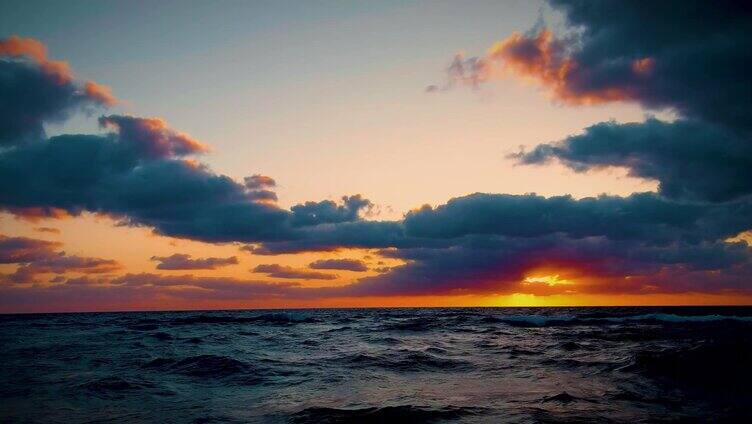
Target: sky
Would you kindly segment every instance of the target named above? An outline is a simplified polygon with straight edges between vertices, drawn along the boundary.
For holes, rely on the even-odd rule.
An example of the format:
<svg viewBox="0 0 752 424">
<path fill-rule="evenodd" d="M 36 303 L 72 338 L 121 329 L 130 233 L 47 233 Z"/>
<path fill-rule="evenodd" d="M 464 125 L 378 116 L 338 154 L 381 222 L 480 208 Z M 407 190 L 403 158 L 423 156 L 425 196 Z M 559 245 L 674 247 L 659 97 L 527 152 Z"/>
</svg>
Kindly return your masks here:
<svg viewBox="0 0 752 424">
<path fill-rule="evenodd" d="M 750 304 L 752 201 L 751 86 L 747 71 L 752 63 L 749 7 L 730 2 L 645 4 L 554 0 L 483 2 L 61 2 L 7 1 L 0 5 L 0 265 L 0 312 L 22 312 L 285 307 Z"/>
</svg>

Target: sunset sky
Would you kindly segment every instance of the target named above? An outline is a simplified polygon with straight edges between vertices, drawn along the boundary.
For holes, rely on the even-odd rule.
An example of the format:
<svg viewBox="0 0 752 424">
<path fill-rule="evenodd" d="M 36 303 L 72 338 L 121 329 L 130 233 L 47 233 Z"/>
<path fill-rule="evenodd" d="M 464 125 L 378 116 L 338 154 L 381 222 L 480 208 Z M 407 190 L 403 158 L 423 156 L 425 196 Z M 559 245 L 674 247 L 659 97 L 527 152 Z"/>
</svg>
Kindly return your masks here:
<svg viewBox="0 0 752 424">
<path fill-rule="evenodd" d="M 752 100 L 750 19 L 729 7 L 675 9 L 641 2 L 608 3 L 553 0 L 549 2 L 518 1 L 314 2 L 260 1 L 61 2 L 3 1 L 0 13 L 0 312 L 25 312 L 284 307 L 731 304 L 752 304 L 752 139 Z"/>
</svg>

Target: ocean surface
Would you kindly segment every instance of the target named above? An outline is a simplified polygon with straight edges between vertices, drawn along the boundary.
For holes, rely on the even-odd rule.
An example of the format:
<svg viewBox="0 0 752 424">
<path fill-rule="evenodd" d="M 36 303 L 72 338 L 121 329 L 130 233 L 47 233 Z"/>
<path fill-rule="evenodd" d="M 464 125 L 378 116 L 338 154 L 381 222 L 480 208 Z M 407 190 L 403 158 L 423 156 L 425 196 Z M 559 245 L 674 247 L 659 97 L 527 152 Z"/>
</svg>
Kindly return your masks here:
<svg viewBox="0 0 752 424">
<path fill-rule="evenodd" d="M 304 423 L 543 422 L 749 422 L 752 415 L 752 308 L 517 308 L 337 309 L 308 310 L 0 315 L 0 422 L 53 422 Z"/>
</svg>

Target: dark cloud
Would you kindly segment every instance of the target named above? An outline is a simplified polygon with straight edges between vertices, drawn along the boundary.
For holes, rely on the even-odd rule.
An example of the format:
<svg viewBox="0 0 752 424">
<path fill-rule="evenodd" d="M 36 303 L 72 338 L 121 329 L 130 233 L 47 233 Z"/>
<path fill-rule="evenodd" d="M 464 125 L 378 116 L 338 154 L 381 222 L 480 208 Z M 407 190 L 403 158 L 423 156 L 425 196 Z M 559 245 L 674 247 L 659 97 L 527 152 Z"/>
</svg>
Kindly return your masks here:
<svg viewBox="0 0 752 424">
<path fill-rule="evenodd" d="M 214 174 L 204 166 L 181 157 L 204 152 L 208 149 L 197 140 L 170 128 L 160 119 L 113 115 L 100 117 L 100 124 L 115 131 L 106 135 L 63 135 L 47 139 L 43 138 L 42 123 L 66 117 L 70 111 L 84 103 L 101 103 L 106 96 L 100 86 L 89 84 L 83 89 L 75 84 L 66 64 L 47 60 L 44 46 L 34 40 L 11 38 L 0 42 L 0 142 L 9 146 L 0 152 L 0 207 L 23 216 L 45 216 L 74 215 L 86 211 L 114 216 L 129 224 L 149 226 L 164 234 L 210 241 L 247 239 L 252 241 L 277 238 L 289 231 L 287 223 L 290 213 L 269 205 L 251 201 L 245 187 L 225 176 Z"/>
<path fill-rule="evenodd" d="M 535 195 L 478 194 L 453 199 L 437 208 L 425 207 L 407 214 L 404 221 L 406 235 L 414 237 L 447 239 L 476 234 L 488 234 L 526 238 L 537 237 L 552 234 L 563 234 L 573 238 L 603 236 L 613 240 L 632 239 L 654 244 L 662 244 L 677 240 L 686 240 L 692 242 L 723 239 L 734 236 L 749 228 L 752 217 L 752 203 L 742 202 L 719 205 L 672 201 L 654 193 L 637 193 L 627 197 L 609 196 L 590 197 L 577 200 L 569 196 L 544 197 Z"/>
<path fill-rule="evenodd" d="M 60 121 L 68 117 L 70 113 L 83 108 L 101 105 L 108 106 L 115 102 L 108 88 L 90 81 L 83 87 L 77 84 L 66 63 L 48 60 L 45 45 L 35 40 L 13 36 L 8 38 L 0 39 L 0 147 L 33 141 L 39 141 L 44 138 L 43 123 Z"/>
<path fill-rule="evenodd" d="M 701 0 L 675 0 L 649 4 L 642 2 L 621 2 L 570 0 L 552 0 L 551 4 L 564 13 L 569 24 L 582 31 L 569 47 L 572 51 L 570 57 L 577 66 L 565 75 L 568 89 L 579 96 L 615 90 L 625 90 L 630 98 L 650 107 L 669 107 L 678 110 L 682 115 L 745 130 L 752 129 L 752 122 L 749 118 L 752 107 L 752 87 L 749 83 L 748 71 L 752 66 L 752 33 L 748 30 L 752 25 L 752 4 L 730 0 L 715 1 L 711 5 Z"/>
<path fill-rule="evenodd" d="M 349 222 L 358 220 L 361 210 L 368 210 L 374 206 L 369 200 L 359 195 L 342 197 L 342 204 L 338 204 L 333 201 L 328 200 L 317 202 L 308 202 L 291 207 L 292 215 L 291 224 L 297 227 L 333 223 Z"/>
<path fill-rule="evenodd" d="M 260 273 L 264 273 L 273 278 L 310 280 L 332 280 L 337 278 L 336 275 L 302 269 L 297 269 L 289 266 L 285 266 L 277 264 L 262 264 L 255 267 L 251 272 Z"/>
<path fill-rule="evenodd" d="M 260 255 L 271 255 L 303 252 L 308 251 L 334 251 L 344 248 L 367 248 L 406 247 L 420 245 L 444 245 L 446 241 L 438 240 L 416 240 L 406 236 L 401 222 L 391 221 L 361 221 L 345 222 L 304 227 L 297 230 L 295 239 L 264 242 L 257 246 L 249 247 L 250 252 Z"/>
<path fill-rule="evenodd" d="M 239 263 L 237 257 L 233 256 L 224 258 L 213 257 L 203 258 L 193 258 L 187 254 L 179 254 L 177 253 L 166 257 L 152 256 L 150 260 L 159 262 L 156 268 L 162 270 L 197 270 L 202 269 L 207 270 L 211 270 L 226 266 L 234 265 Z"/>
<path fill-rule="evenodd" d="M 577 200 L 569 196 L 546 197 L 531 195 L 477 194 L 454 199 L 436 208 L 426 207 L 409 213 L 403 222 L 378 222 L 366 221 L 315 226 L 298 240 L 263 243 L 254 253 L 286 253 L 316 250 L 335 250 L 340 247 L 382 248 L 380 255 L 403 261 L 404 265 L 391 268 L 382 275 L 360 279 L 345 290 L 350 295 L 372 295 L 483 292 L 491 293 L 534 292 L 541 294 L 572 291 L 573 287 L 537 285 L 523 282 L 529 271 L 543 267 L 576 270 L 600 281 L 598 286 L 576 288 L 580 292 L 607 292 L 611 290 L 639 293 L 647 286 L 658 292 L 670 291 L 682 285 L 671 279 L 671 275 L 692 275 L 695 281 L 706 280 L 712 287 L 742 288 L 738 274 L 748 268 L 752 253 L 745 243 L 731 243 L 725 241 L 750 228 L 752 220 L 752 204 L 745 200 L 720 203 L 704 203 L 680 201 L 652 193 L 640 193 L 626 197 L 602 196 Z M 700 285 L 691 288 L 702 292 Z"/>
<path fill-rule="evenodd" d="M 493 236 L 468 236 L 449 248 L 434 249 L 426 248 L 394 249 L 383 251 L 383 255 L 405 261 L 405 265 L 393 267 L 381 275 L 363 278 L 346 289 L 350 295 L 408 295 L 484 293 L 488 294 L 531 293 L 543 294 L 566 293 L 657 293 L 689 291 L 688 287 L 672 277 L 692 275 L 696 281 L 705 281 L 707 285 L 698 284 L 691 286 L 691 291 L 708 292 L 724 288 L 750 292 L 739 274 L 739 270 L 748 270 L 752 262 L 748 246 L 743 243 L 712 242 L 693 244 L 679 242 L 660 246 L 650 246 L 637 241 L 615 241 L 600 237 L 573 239 L 558 234 L 528 239 Z M 573 273 L 579 278 L 576 285 L 553 286 L 528 284 L 524 280 L 537 272 L 543 275 Z"/>
<path fill-rule="evenodd" d="M 166 235 L 210 241 L 260 240 L 277 238 L 290 231 L 286 226 L 290 213 L 270 205 L 254 202 L 249 199 L 245 188 L 228 177 L 215 174 L 205 167 L 192 161 L 176 158 L 154 158 L 152 149 L 143 149 L 133 138 L 114 133 L 103 136 L 85 135 L 66 135 L 54 137 L 42 142 L 25 144 L 0 152 L 0 206 L 11 211 L 39 208 L 53 208 L 74 215 L 84 211 L 107 214 L 118 217 L 131 224 L 149 226 Z M 173 148 L 166 150 L 172 154 L 178 154 Z"/>
<path fill-rule="evenodd" d="M 477 85 L 498 69 L 540 82 L 557 100 L 569 104 L 589 104 L 627 100 L 651 109 L 669 109 L 680 117 L 671 123 L 649 118 L 643 123 L 604 122 L 587 128 L 583 133 L 512 155 L 523 164 L 541 164 L 555 158 L 577 172 L 612 166 L 627 168 L 632 176 L 659 181 L 659 194 L 637 194 L 623 198 L 607 196 L 579 200 L 563 197 L 476 195 L 451 200 L 447 205 L 410 212 L 404 222 L 406 236 L 447 238 L 455 243 L 449 248 L 389 250 L 390 254 L 408 262 L 389 274 L 365 281 L 375 287 L 390 287 L 392 283 L 461 281 L 471 275 L 471 281 L 519 281 L 526 269 L 536 266 L 534 258 L 573 260 L 594 274 L 613 278 L 602 289 L 702 290 L 706 287 L 748 290 L 740 277 L 749 272 L 749 246 L 727 240 L 752 227 L 750 208 L 752 154 L 750 132 L 752 93 L 747 70 L 752 67 L 752 7 L 734 2 L 669 1 L 653 3 L 568 0 L 551 0 L 553 7 L 563 12 L 569 31 L 558 35 L 538 24 L 526 34 L 516 33 L 496 43 L 480 60 L 483 66 L 468 76 Z M 551 246 L 526 250 L 529 242 L 545 242 Z M 518 258 L 508 267 L 499 267 L 510 255 Z"/>
<path fill-rule="evenodd" d="M 663 122 L 651 117 L 643 123 L 620 124 L 613 122 L 601 123 L 587 128 L 583 134 L 569 137 L 560 142 L 543 144 L 516 156 L 523 163 L 543 163 L 554 157 L 577 172 L 607 166 L 627 167 L 632 175 L 659 181 L 662 195 L 677 199 L 720 202 L 741 198 L 752 193 L 752 146 L 751 131 L 752 89 L 746 70 L 752 68 L 752 34 L 746 28 L 752 26 L 752 7 L 731 1 L 714 2 L 712 6 L 700 1 L 668 1 L 649 7 L 641 2 L 612 2 L 565 0 L 552 0 L 552 5 L 564 12 L 567 22 L 578 30 L 575 36 L 558 39 L 547 31 L 525 36 L 517 34 L 495 46 L 491 55 L 524 75 L 535 77 L 551 88 L 561 100 L 586 103 L 616 100 L 635 101 L 649 108 L 675 110 L 682 118 L 672 122 Z"/>
<path fill-rule="evenodd" d="M 542 164 L 553 158 L 560 160 L 566 166 L 579 172 L 601 167 L 615 166 L 629 168 L 630 175 L 659 181 L 659 193 L 671 198 L 693 200 L 726 201 L 752 194 L 752 141 L 722 127 L 693 120 L 680 120 L 669 123 L 650 118 L 644 123 L 619 124 L 615 122 L 600 123 L 585 129 L 583 134 L 568 137 L 559 143 L 540 144 L 531 151 L 513 155 L 523 164 Z"/>
<path fill-rule="evenodd" d="M 636 101 L 649 108 L 671 108 L 683 116 L 724 125 L 747 133 L 752 127 L 749 112 L 752 108 L 752 86 L 748 81 L 748 69 L 752 68 L 752 35 L 748 29 L 752 24 L 752 5 L 732 0 L 716 1 L 711 5 L 701 0 L 672 0 L 651 4 L 639 1 L 620 2 L 579 0 L 551 0 L 549 4 L 563 13 L 571 31 L 558 36 L 538 24 L 526 34 L 515 33 L 492 46 L 487 55 L 475 61 L 484 65 L 476 69 L 455 65 L 464 63 L 455 59 L 452 65 L 462 72 L 449 72 L 475 84 L 488 80 L 489 68 L 500 67 L 526 78 L 536 79 L 553 93 L 557 99 L 570 104 L 588 104 L 615 101 Z"/>
<path fill-rule="evenodd" d="M 363 261 L 355 259 L 321 259 L 313 262 L 309 264 L 309 268 L 316 269 L 344 270 L 358 272 L 364 272 L 368 270 L 367 265 Z"/>
</svg>

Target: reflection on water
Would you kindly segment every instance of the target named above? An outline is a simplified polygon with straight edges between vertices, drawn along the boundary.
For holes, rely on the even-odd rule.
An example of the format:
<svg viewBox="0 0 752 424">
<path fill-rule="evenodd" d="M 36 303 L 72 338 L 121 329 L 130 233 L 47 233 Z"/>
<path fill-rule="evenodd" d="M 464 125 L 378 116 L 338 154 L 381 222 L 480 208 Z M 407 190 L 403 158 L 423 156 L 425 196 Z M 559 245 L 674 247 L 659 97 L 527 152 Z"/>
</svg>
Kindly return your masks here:
<svg viewBox="0 0 752 424">
<path fill-rule="evenodd" d="M 447 308 L 443 309 L 367 309 L 27 315 L 0 316 L 0 422 L 86 422 L 108 420 L 150 422 L 392 423 L 400 422 L 569 422 L 573 421 L 644 422 L 690 419 L 736 422 L 751 414 L 752 308 Z"/>
</svg>

